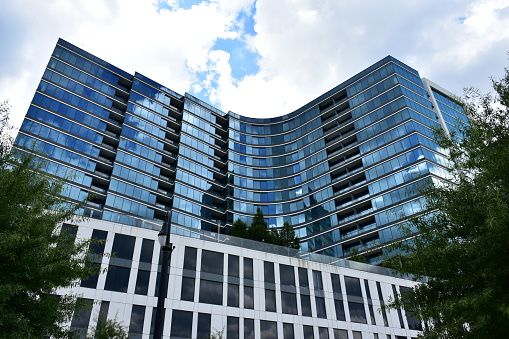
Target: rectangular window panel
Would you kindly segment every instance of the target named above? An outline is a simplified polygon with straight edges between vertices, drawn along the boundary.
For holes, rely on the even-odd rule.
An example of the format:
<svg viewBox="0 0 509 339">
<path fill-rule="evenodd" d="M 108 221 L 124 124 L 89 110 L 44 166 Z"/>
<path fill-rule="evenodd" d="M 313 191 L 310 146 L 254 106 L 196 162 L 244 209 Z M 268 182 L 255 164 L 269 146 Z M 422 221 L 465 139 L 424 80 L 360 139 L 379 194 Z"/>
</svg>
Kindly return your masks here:
<svg viewBox="0 0 509 339">
<path fill-rule="evenodd" d="M 203 303 L 207 303 L 211 304 L 222 305 L 223 298 L 222 295 L 223 287 L 223 283 L 219 282 L 211 281 L 202 279 L 200 282 L 199 301 Z"/>
<path fill-rule="evenodd" d="M 202 252 L 201 271 L 214 274 L 223 275 L 223 253 L 216 252 L 212 251 L 204 250 Z"/>
<path fill-rule="evenodd" d="M 353 322 L 362 323 L 366 324 L 367 323 L 365 311 L 364 306 L 364 304 L 356 303 L 352 302 L 348 302 L 348 305 L 350 313 L 350 320 Z"/>
<path fill-rule="evenodd" d="M 228 255 L 228 275 L 231 276 L 235 277 L 239 277 L 239 257 L 234 255 Z"/>
<path fill-rule="evenodd" d="M 129 236 L 121 234 L 115 234 L 112 250 L 112 254 L 117 258 L 132 260 L 134 249 L 135 242 L 136 238 L 132 236 Z"/>
<path fill-rule="evenodd" d="M 202 313 L 198 313 L 197 337 L 197 339 L 210 339 L 211 331 L 211 316 L 210 314 Z"/>
<path fill-rule="evenodd" d="M 129 333 L 142 334 L 143 332 L 143 326 L 145 314 L 145 306 L 135 305 L 133 305 L 132 308 L 130 323 L 129 328 Z"/>
<path fill-rule="evenodd" d="M 360 279 L 352 277 L 344 276 L 347 296 L 348 295 L 360 297 L 362 298 L 362 294 L 360 282 Z"/>
<path fill-rule="evenodd" d="M 314 334 L 313 327 L 311 326 L 303 325 L 303 328 L 304 338 L 309 339 L 314 339 Z"/>
<path fill-rule="evenodd" d="M 326 319 L 327 317 L 326 312 L 325 299 L 321 297 L 315 297 L 316 308 L 317 312 L 317 317 Z"/>
<path fill-rule="evenodd" d="M 312 273 L 313 273 L 314 289 L 317 290 L 323 290 L 323 283 L 322 278 L 321 271 L 319 271 L 313 270 Z"/>
<path fill-rule="evenodd" d="M 254 319 L 245 318 L 244 321 L 244 339 L 255 339 L 255 338 Z"/>
<path fill-rule="evenodd" d="M 172 314 L 171 333 L 171 337 L 191 338 L 192 332 L 192 328 L 193 312 L 173 310 Z"/>
<path fill-rule="evenodd" d="M 303 268 L 299 268 L 298 270 L 299 276 L 299 286 L 309 288 L 308 276 L 307 269 Z"/>
<path fill-rule="evenodd" d="M 266 289 L 265 292 L 265 306 L 266 311 L 272 312 L 276 312 L 276 297 L 275 292 L 274 290 Z"/>
<path fill-rule="evenodd" d="M 294 327 L 293 324 L 289 323 L 283 323 L 283 339 L 295 339 L 294 331 Z"/>
<path fill-rule="evenodd" d="M 153 252 L 154 246 L 154 241 L 149 239 L 143 239 L 141 250 L 140 258 L 140 262 L 152 263 Z"/>
<path fill-rule="evenodd" d="M 283 265 L 281 264 L 279 265 L 280 269 L 280 281 L 281 285 L 295 286 L 295 271 L 293 266 Z"/>
<path fill-rule="evenodd" d="M 344 309 L 344 305 L 342 300 L 334 300 L 336 313 L 336 319 L 342 321 L 346 321 L 346 318 Z"/>
<path fill-rule="evenodd" d="M 274 268 L 274 264 L 271 262 L 264 262 L 264 281 L 267 282 L 271 283 L 275 283 Z"/>
<path fill-rule="evenodd" d="M 148 288 L 150 277 L 150 271 L 138 270 L 138 272 L 135 289 L 135 294 L 146 295 L 148 294 Z"/>
<path fill-rule="evenodd" d="M 254 309 L 254 288 L 249 286 L 244 286 L 244 308 L 249 309 Z"/>
<path fill-rule="evenodd" d="M 353 335 L 353 339 L 363 339 L 362 336 L 362 332 L 358 331 L 352 331 Z"/>
<path fill-rule="evenodd" d="M 254 280 L 253 279 L 253 259 L 248 258 L 244 258 L 244 279 Z"/>
<path fill-rule="evenodd" d="M 333 293 L 342 294 L 340 280 L 340 276 L 337 274 L 331 274 L 331 278 L 332 282 Z"/>
<path fill-rule="evenodd" d="M 181 300 L 190 301 L 194 301 L 195 285 L 195 279 L 193 278 L 186 277 L 182 277 L 181 299 Z"/>
<path fill-rule="evenodd" d="M 329 335 L 328 328 L 324 327 L 319 327 L 319 339 L 329 339 Z"/>
<path fill-rule="evenodd" d="M 371 323 L 372 325 L 376 325 L 376 321 L 375 318 L 373 305 L 370 305 L 369 303 L 368 308 L 370 316 Z"/>
<path fill-rule="evenodd" d="M 377 281 L 376 283 L 377 289 L 378 294 L 381 305 L 381 312 L 384 323 L 384 326 L 388 327 L 388 321 L 383 297 L 382 293 L 381 286 L 380 282 Z"/>
<path fill-rule="evenodd" d="M 278 339 L 277 323 L 276 322 L 260 320 L 260 337 L 263 339 Z"/>
<path fill-rule="evenodd" d="M 72 319 L 71 326 L 73 328 L 88 328 L 91 316 L 91 313 L 93 305 L 93 299 L 88 299 L 78 298 L 78 303 Z"/>
<path fill-rule="evenodd" d="M 227 317 L 227 321 L 226 338 L 229 339 L 235 338 L 239 338 L 239 318 L 235 317 Z"/>
<path fill-rule="evenodd" d="M 110 265 L 107 274 L 105 284 L 105 290 L 115 291 L 120 292 L 127 292 L 130 270 L 129 268 L 122 267 Z"/>
<path fill-rule="evenodd" d="M 348 339 L 348 334 L 347 330 L 339 329 L 334 329 L 334 339 Z"/>
<path fill-rule="evenodd" d="M 282 312 L 288 314 L 298 314 L 297 307 L 297 305 L 296 294 L 294 293 L 281 292 L 282 306 Z"/>
<path fill-rule="evenodd" d="M 370 291 L 369 284 L 368 280 L 364 280 L 364 281 L 366 296 L 369 299 L 371 299 L 371 295 Z"/>
<path fill-rule="evenodd" d="M 197 253 L 197 249 L 192 247 L 187 247 L 186 245 L 185 249 L 184 264 L 183 268 L 185 269 L 192 270 L 196 270 Z"/>
<path fill-rule="evenodd" d="M 233 284 L 228 284 L 228 291 L 227 302 L 227 306 L 235 307 L 239 307 L 239 285 Z"/>
<path fill-rule="evenodd" d="M 302 315 L 311 317 L 312 316 L 311 307 L 310 296 L 308 295 L 302 295 L 301 293 L 301 301 Z"/>
</svg>

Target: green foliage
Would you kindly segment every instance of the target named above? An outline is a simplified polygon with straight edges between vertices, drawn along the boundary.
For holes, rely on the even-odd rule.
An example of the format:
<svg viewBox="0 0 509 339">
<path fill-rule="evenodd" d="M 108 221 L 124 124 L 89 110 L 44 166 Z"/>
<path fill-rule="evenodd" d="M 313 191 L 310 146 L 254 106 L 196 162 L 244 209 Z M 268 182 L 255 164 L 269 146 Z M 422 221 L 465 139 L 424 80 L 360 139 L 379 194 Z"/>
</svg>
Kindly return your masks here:
<svg viewBox="0 0 509 339">
<path fill-rule="evenodd" d="M 55 296 L 56 288 L 74 286 L 82 278 L 98 273 L 98 268 L 89 264 L 91 259 L 87 254 L 90 242 L 75 240 L 75 235 L 68 230 L 59 231 L 58 225 L 72 220 L 79 206 L 65 202 L 59 196 L 64 187 L 62 182 L 36 172 L 44 164 L 34 156 L 13 152 L 9 153 L 10 144 L 8 142 L 0 144 L 0 273 L 0 337 L 11 338 L 29 338 L 50 335 L 54 337 L 65 337 L 67 330 L 60 325 L 69 320 L 74 310 L 76 298 L 71 295 Z M 1 122 L 9 121 L 2 116 Z"/>
<path fill-rule="evenodd" d="M 296 236 L 295 232 L 289 223 L 285 222 L 282 229 L 279 232 L 275 229 L 267 230 L 267 225 L 264 219 L 264 215 L 259 207 L 250 227 L 247 227 L 246 223 L 239 219 L 234 223 L 230 233 L 233 236 L 259 241 L 261 241 L 277 245 L 296 249 L 300 249 L 300 245 L 299 240 Z"/>
<path fill-rule="evenodd" d="M 369 262 L 367 258 L 363 255 L 359 254 L 359 253 L 358 249 L 354 248 L 349 252 L 349 256 L 348 260 L 353 261 L 364 263 L 368 264 Z"/>
<path fill-rule="evenodd" d="M 247 238 L 247 227 L 246 223 L 239 219 L 237 219 L 233 225 L 231 230 L 230 233 L 233 237 L 234 236 L 242 238 Z"/>
<path fill-rule="evenodd" d="M 430 321 L 434 324 L 421 335 L 425 338 L 504 338 L 509 331 L 509 221 L 509 70 L 506 69 L 505 77 L 499 81 L 492 81 L 497 96 L 481 95 L 473 89 L 467 90 L 464 108 L 471 124 L 460 126 L 462 136 L 437 135 L 437 140 L 442 147 L 449 149 L 452 162 L 449 181 L 423 188 L 427 204 L 427 212 L 411 221 L 404 231 L 410 235 L 412 226 L 420 232 L 420 236 L 394 246 L 401 254 L 394 257 L 389 261 L 389 266 L 400 272 L 413 274 L 417 278 L 429 279 L 392 303 L 391 307 L 403 307 L 408 310 L 414 310 L 417 317 L 423 320 Z"/>
<path fill-rule="evenodd" d="M 268 232 L 267 229 L 267 224 L 264 219 L 264 216 L 260 208 L 257 208 L 257 211 L 253 219 L 253 221 L 249 228 L 250 239 L 257 241 L 266 241 Z"/>
<path fill-rule="evenodd" d="M 214 329 L 210 336 L 210 339 L 223 339 L 224 335 L 224 328 L 220 330 Z"/>
<path fill-rule="evenodd" d="M 115 317 L 114 319 L 104 319 L 104 317 L 99 317 L 97 321 L 96 325 L 93 329 L 92 327 L 91 334 L 87 335 L 87 339 L 128 339 L 128 332 L 126 327 L 121 324 L 119 320 Z"/>
</svg>

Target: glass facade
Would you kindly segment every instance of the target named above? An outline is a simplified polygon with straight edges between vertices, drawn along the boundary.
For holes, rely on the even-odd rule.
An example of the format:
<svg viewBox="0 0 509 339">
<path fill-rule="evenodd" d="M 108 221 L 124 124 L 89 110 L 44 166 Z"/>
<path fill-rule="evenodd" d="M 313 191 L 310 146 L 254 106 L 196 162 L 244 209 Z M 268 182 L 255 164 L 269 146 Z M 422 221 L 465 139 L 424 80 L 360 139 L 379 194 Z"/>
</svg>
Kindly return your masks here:
<svg viewBox="0 0 509 339">
<path fill-rule="evenodd" d="M 422 210 L 421 201 L 416 189 L 425 178 L 444 177 L 447 154 L 433 142 L 431 129 L 438 126 L 450 133 L 457 132 L 457 123 L 467 121 L 461 108 L 446 91 L 419 76 L 417 71 L 389 56 L 290 114 L 268 119 L 247 118 L 232 112 L 224 113 L 189 94 L 181 95 L 138 73 L 129 74 L 63 40 L 59 40 L 42 78 L 17 138 L 15 148 L 36 152 L 48 161 L 45 169 L 50 173 L 68 180 L 67 197 L 76 201 L 91 197 L 82 210 L 87 216 L 137 227 L 159 229 L 171 210 L 171 223 L 227 234 L 233 222 L 240 219 L 250 223 L 257 208 L 261 208 L 270 227 L 281 227 L 285 221 L 293 226 L 304 250 L 339 257 L 347 257 L 353 253 L 364 252 L 375 264 L 384 251 L 383 244 L 401 236 L 397 226 L 401 219 Z M 140 274 L 140 293 L 145 294 L 147 277 Z M 200 285 L 213 289 L 214 281 L 201 281 Z M 293 298 L 284 308 L 294 313 Z M 122 266 L 117 267 L 114 274 L 121 274 Z M 125 288 L 111 285 L 112 290 Z"/>
</svg>

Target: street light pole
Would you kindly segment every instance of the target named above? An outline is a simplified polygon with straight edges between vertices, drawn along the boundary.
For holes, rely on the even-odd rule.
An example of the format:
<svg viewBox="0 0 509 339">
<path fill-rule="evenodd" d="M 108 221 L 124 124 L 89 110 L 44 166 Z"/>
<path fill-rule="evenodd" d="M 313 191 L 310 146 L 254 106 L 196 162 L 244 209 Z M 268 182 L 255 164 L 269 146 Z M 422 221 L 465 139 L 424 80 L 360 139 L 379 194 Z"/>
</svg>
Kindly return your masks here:
<svg viewBox="0 0 509 339">
<path fill-rule="evenodd" d="M 165 301 L 168 289 L 168 272 L 171 258 L 171 254 L 174 248 L 170 242 L 171 226 L 171 210 L 170 210 L 159 234 L 158 235 L 162 253 L 162 265 L 160 278 L 158 292 L 158 298 L 156 312 L 154 331 L 154 339 L 162 339 L 163 334 L 165 311 Z"/>
</svg>

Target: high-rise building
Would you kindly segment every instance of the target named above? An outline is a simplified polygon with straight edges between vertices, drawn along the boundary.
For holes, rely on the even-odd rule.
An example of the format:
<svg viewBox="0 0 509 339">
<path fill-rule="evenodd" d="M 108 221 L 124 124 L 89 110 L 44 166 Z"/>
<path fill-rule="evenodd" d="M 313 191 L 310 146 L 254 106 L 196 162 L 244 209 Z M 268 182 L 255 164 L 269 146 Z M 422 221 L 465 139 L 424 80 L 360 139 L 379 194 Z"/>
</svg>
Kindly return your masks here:
<svg viewBox="0 0 509 339">
<path fill-rule="evenodd" d="M 286 220 L 293 226 L 304 250 L 341 258 L 353 253 L 364 253 L 371 262 L 377 262 L 385 250 L 383 245 L 401 236 L 397 224 L 421 209 L 421 198 L 415 189 L 426 179 L 444 176 L 445 154 L 431 138 L 433 127 L 454 130 L 455 119 L 466 119 L 450 93 L 420 76 L 417 71 L 390 56 L 383 59 L 292 113 L 269 119 L 250 118 L 231 112 L 225 113 L 189 94 L 181 95 L 138 73 L 130 74 L 63 40 L 59 40 L 41 80 L 15 143 L 16 149 L 35 150 L 48 161 L 45 171 L 68 179 L 66 195 L 72 200 L 83 200 L 91 193 L 94 198 L 86 203 L 83 212 L 90 217 L 136 227 L 158 229 L 171 208 L 173 224 L 209 231 L 226 233 L 236 219 L 249 222 L 259 206 L 270 227 L 281 227 Z"/>
</svg>

